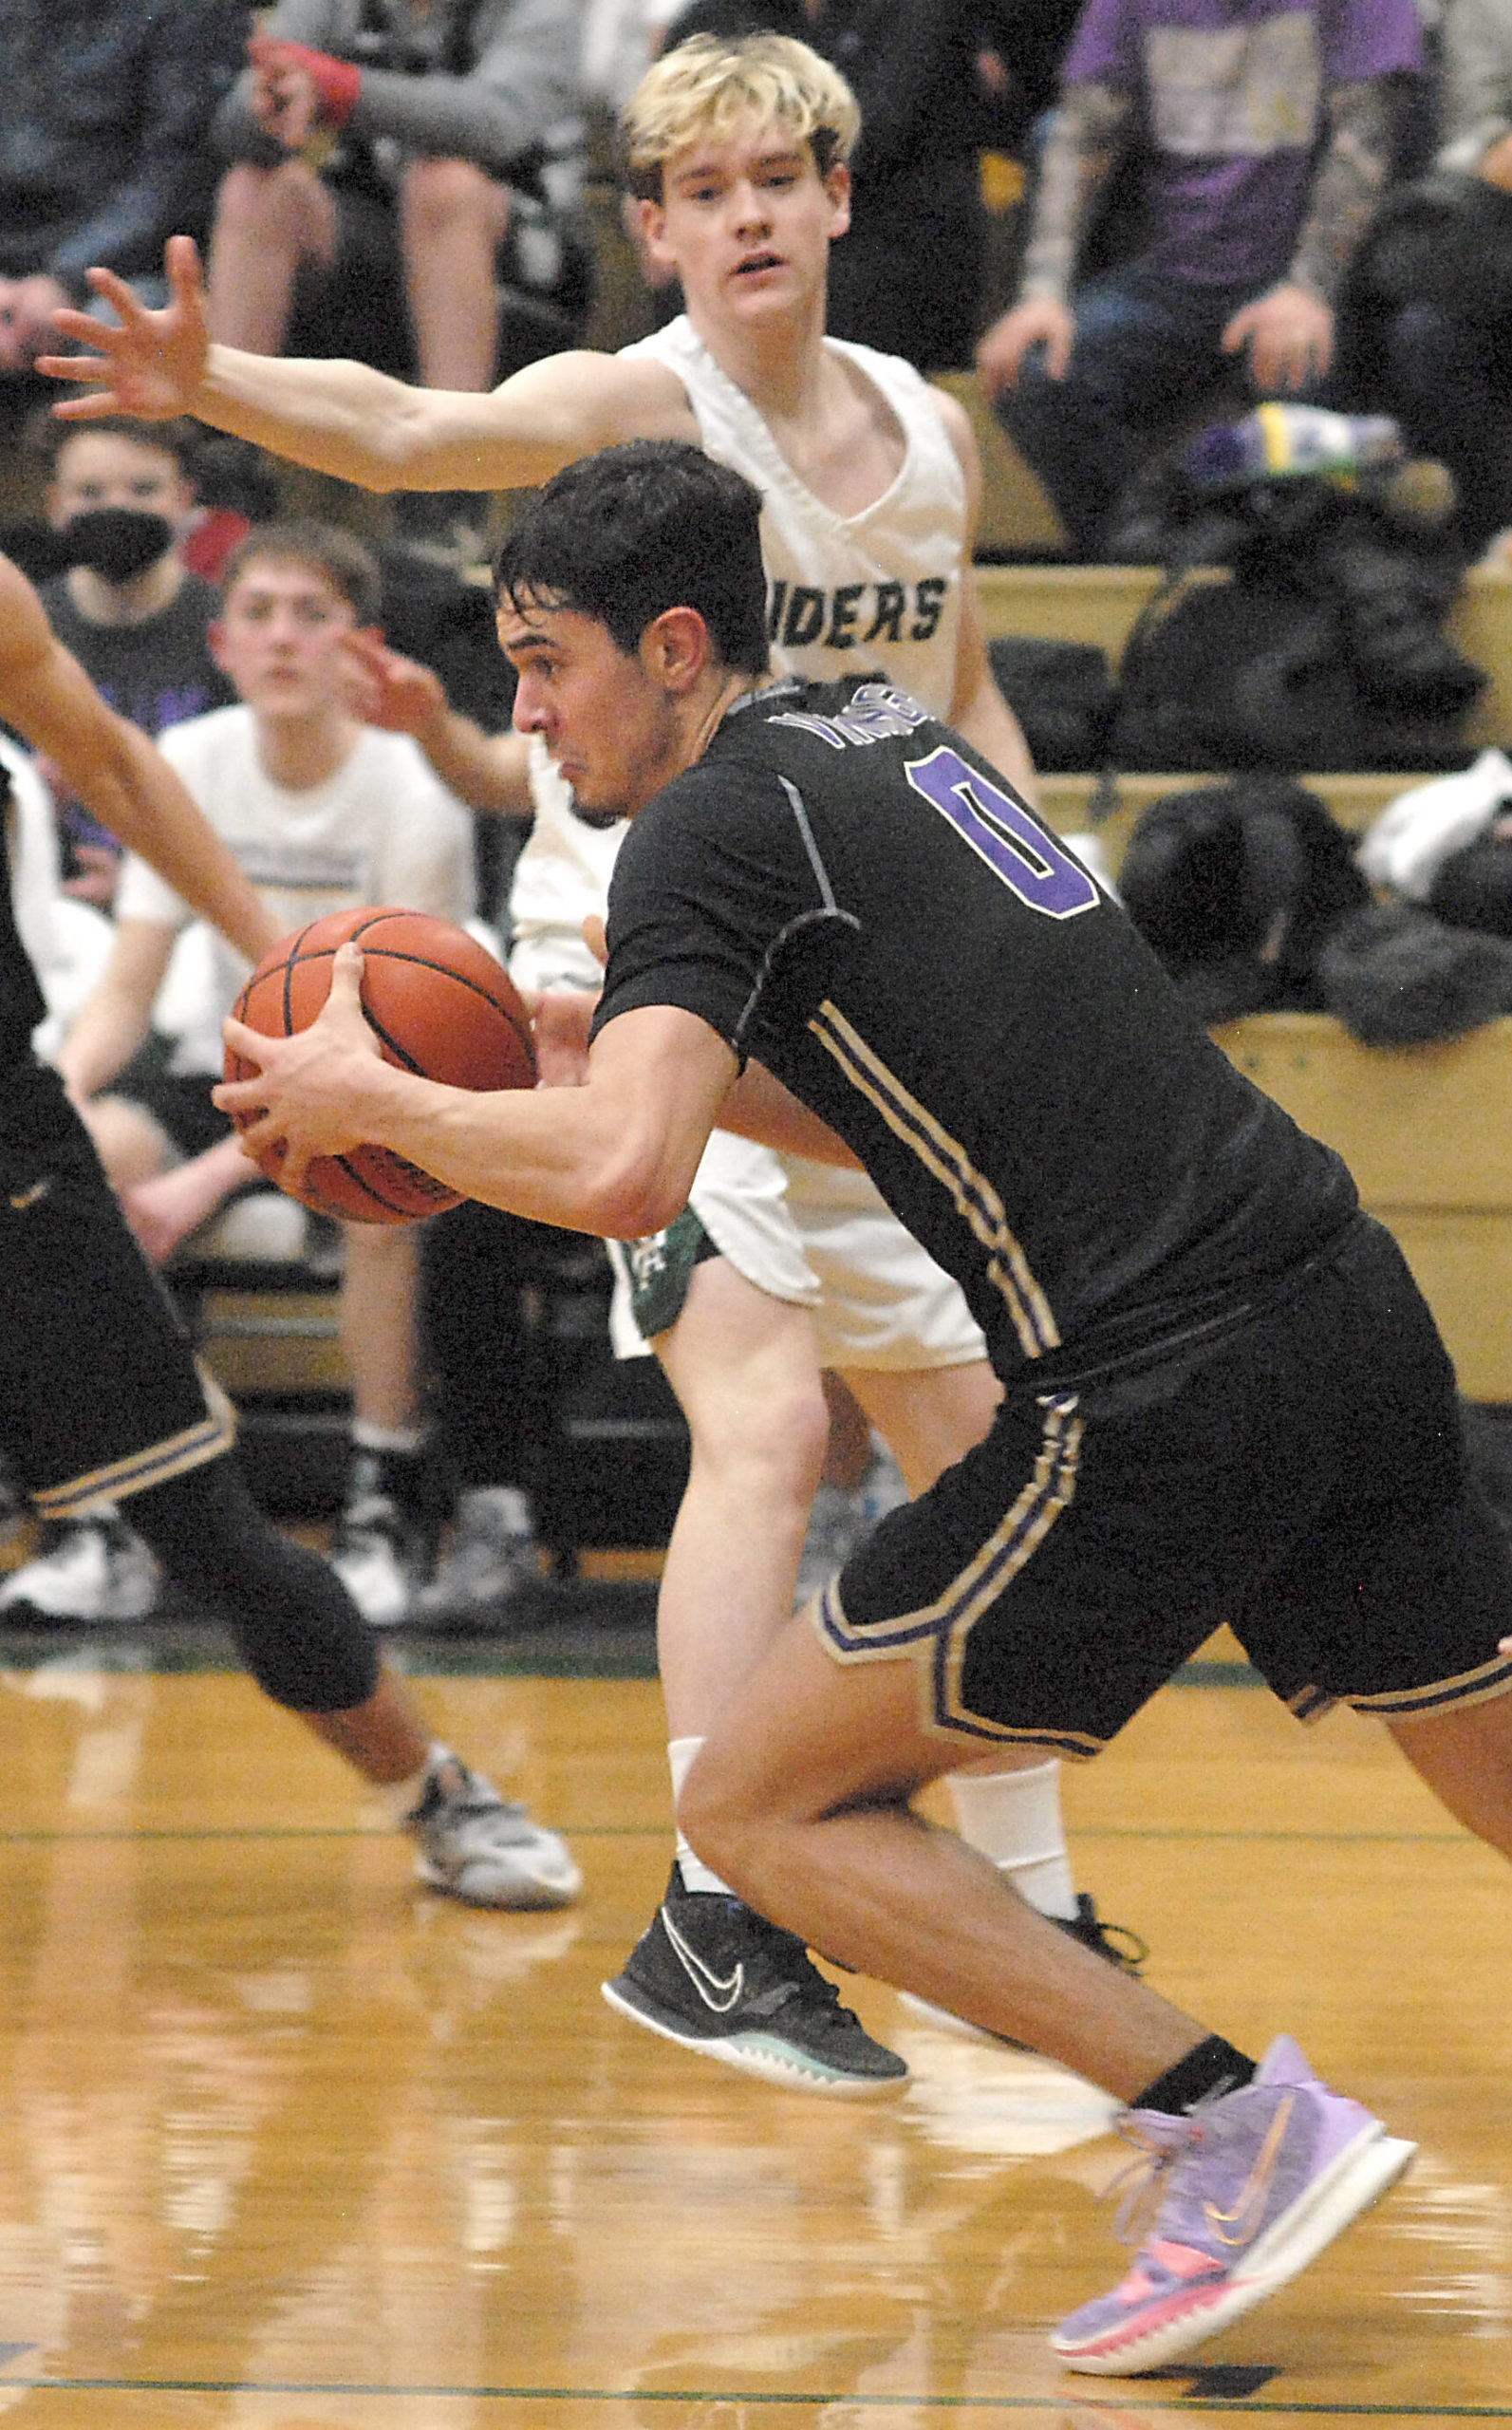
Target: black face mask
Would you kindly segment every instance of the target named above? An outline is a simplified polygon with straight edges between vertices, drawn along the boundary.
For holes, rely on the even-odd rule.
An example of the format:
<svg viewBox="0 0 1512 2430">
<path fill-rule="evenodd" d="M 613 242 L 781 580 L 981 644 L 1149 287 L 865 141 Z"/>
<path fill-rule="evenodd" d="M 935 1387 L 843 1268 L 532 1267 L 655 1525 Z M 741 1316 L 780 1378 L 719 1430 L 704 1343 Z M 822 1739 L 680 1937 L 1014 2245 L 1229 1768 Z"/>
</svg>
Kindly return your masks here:
<svg viewBox="0 0 1512 2430">
<path fill-rule="evenodd" d="M 137 577 L 169 552 L 177 537 L 174 526 L 162 515 L 128 508 L 105 507 L 85 510 L 70 518 L 62 534 L 69 564 L 88 568 L 107 583 L 122 583 Z"/>
</svg>

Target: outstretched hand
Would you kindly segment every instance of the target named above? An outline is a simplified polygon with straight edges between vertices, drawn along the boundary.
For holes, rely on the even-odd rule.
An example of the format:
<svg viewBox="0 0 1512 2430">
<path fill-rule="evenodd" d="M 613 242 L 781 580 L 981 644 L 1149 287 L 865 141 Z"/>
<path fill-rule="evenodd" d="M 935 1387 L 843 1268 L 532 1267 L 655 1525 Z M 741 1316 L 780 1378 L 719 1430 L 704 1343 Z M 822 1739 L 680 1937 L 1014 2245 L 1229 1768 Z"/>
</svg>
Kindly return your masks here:
<svg viewBox="0 0 1512 2430">
<path fill-rule="evenodd" d="M 377 1110 L 375 1076 L 385 1069 L 378 1040 L 364 1017 L 361 997 L 364 959 L 359 947 L 347 943 L 334 955 L 329 995 L 314 1023 L 285 1038 L 271 1038 L 230 1018 L 222 1027 L 229 1051 L 257 1069 L 251 1079 L 220 1084 L 212 1094 L 218 1109 L 235 1117 L 252 1116 L 241 1132 L 244 1148 L 260 1158 L 282 1144 L 283 1153 L 275 1177 L 286 1189 L 298 1192 L 313 1157 L 344 1154 L 372 1137 Z"/>
<path fill-rule="evenodd" d="M 148 421 L 171 419 L 191 411 L 204 375 L 210 343 L 198 252 L 191 237 L 177 235 L 168 240 L 164 260 L 172 300 L 159 310 L 143 306 L 126 283 L 109 270 L 95 268 L 86 272 L 90 286 L 116 311 L 121 326 L 113 327 L 73 308 L 58 310 L 52 317 L 59 331 L 99 350 L 91 354 L 39 356 L 36 370 L 53 379 L 96 384 L 92 394 L 65 400 L 54 409 L 61 419 L 85 421 L 119 412 Z"/>
<path fill-rule="evenodd" d="M 345 643 L 345 652 L 352 684 L 351 702 L 355 715 L 373 726 L 417 737 L 448 707 L 443 683 L 431 668 L 389 647 L 379 631 L 369 626 L 352 630 Z"/>
</svg>

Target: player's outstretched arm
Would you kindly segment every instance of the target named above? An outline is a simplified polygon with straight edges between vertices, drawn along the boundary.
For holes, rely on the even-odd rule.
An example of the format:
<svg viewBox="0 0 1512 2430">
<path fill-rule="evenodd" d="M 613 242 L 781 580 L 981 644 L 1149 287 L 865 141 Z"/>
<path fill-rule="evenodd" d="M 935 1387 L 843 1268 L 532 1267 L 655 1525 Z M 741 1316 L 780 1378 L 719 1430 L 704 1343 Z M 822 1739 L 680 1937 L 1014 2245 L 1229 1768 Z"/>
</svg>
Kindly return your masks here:
<svg viewBox="0 0 1512 2430">
<path fill-rule="evenodd" d="M 53 762 L 68 787 L 113 835 L 147 859 L 171 887 L 253 962 L 275 939 L 275 929 L 252 887 L 176 775 L 145 736 L 107 707 L 76 661 L 54 638 L 35 591 L 16 567 L 0 556 L 0 715 Z"/>
<path fill-rule="evenodd" d="M 376 491 L 532 487 L 575 458 L 627 437 L 690 436 L 691 419 L 681 383 L 661 365 L 622 363 L 617 357 L 579 349 L 533 364 L 488 395 L 413 388 L 356 363 L 304 361 L 252 354 L 211 343 L 197 250 L 187 236 L 175 236 L 166 250 L 170 302 L 150 310 L 114 272 L 92 269 L 89 282 L 119 316 L 114 328 L 72 309 L 55 315 L 59 329 L 94 348 L 88 355 L 45 356 L 36 366 L 51 378 L 86 384 L 93 392 L 60 404 L 59 415 L 81 421 L 114 412 L 159 420 L 186 414 L 310 468 Z"/>
<path fill-rule="evenodd" d="M 271 1039 L 231 1019 L 223 1028 L 227 1046 L 255 1070 L 254 1077 L 217 1088 L 214 1098 L 223 1111 L 251 1120 L 243 1136 L 253 1153 L 285 1145 L 280 1181 L 297 1191 L 312 1156 L 344 1153 L 364 1141 L 385 1145 L 465 1195 L 540 1221 L 625 1240 L 662 1228 L 682 1207 L 702 1150 L 735 1075 L 736 1057 L 715 1031 L 692 1014 L 666 1005 L 639 1007 L 611 1020 L 592 1044 L 583 1086 L 483 1094 L 439 1086 L 384 1062 L 361 1010 L 362 955 L 355 946 L 343 946 L 333 961 L 330 994 L 317 1020 L 291 1037 Z"/>
</svg>

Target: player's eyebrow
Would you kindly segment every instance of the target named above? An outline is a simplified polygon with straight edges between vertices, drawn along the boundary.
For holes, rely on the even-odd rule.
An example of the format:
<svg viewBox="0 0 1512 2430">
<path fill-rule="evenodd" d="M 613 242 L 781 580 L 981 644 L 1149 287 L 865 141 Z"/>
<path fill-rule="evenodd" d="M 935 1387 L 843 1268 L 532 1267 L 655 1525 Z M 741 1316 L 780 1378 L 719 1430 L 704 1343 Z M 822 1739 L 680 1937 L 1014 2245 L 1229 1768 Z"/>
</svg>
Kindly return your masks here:
<svg viewBox="0 0 1512 2430">
<path fill-rule="evenodd" d="M 727 157 L 721 150 L 683 162 L 668 173 L 671 185 L 675 187 L 692 186 L 725 171 L 729 165 Z M 748 164 L 755 174 L 789 166 L 801 165 L 804 148 L 799 142 L 775 146 L 755 157 Z"/>
</svg>

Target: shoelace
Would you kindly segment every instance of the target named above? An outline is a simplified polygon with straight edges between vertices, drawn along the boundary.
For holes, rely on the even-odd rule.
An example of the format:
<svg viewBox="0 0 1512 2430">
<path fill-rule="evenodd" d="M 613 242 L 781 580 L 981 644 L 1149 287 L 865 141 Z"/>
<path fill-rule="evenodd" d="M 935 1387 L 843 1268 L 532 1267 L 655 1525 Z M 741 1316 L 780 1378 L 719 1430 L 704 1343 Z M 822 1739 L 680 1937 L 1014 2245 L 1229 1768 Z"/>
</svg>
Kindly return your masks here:
<svg viewBox="0 0 1512 2430">
<path fill-rule="evenodd" d="M 749 2001 L 751 2013 L 769 2017 L 799 1996 L 807 1997 L 817 2007 L 833 2011 L 827 2021 L 838 2026 L 858 2026 L 854 2013 L 841 2005 L 838 1988 L 812 1964 L 804 1942 L 797 1936 L 757 1916 L 741 1902 L 732 1902 L 740 1907 L 748 1922 L 761 1926 L 757 1937 L 764 1953 L 781 1972 L 781 1978 Z"/>
<path fill-rule="evenodd" d="M 1103 2191 L 1102 2200 L 1119 2200 L 1111 2227 L 1116 2239 L 1135 2248 L 1143 2243 L 1162 2206 L 1173 2166 L 1202 2135 L 1201 2122 L 1189 2115 L 1177 2116 L 1156 2111 L 1129 2111 L 1115 2121 L 1115 2132 L 1137 2148 L 1137 2156 L 1126 2164 Z"/>
<path fill-rule="evenodd" d="M 1148 1956 L 1148 1944 L 1131 1928 L 1101 1918 L 1090 1895 L 1081 1894 L 1078 1899 L 1078 1914 L 1070 1926 L 1074 1936 L 1126 1972 L 1136 1976 L 1140 1974 Z"/>
</svg>

